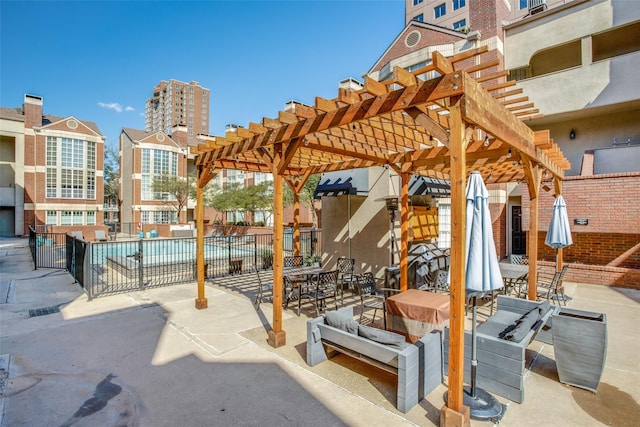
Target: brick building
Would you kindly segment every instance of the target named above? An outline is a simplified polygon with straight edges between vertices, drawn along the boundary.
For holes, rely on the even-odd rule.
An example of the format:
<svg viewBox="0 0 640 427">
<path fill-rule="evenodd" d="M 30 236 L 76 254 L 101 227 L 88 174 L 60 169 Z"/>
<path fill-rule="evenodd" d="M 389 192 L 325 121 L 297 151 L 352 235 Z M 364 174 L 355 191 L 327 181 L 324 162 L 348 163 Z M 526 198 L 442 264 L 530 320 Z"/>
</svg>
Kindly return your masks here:
<svg viewBox="0 0 640 427">
<path fill-rule="evenodd" d="M 640 66 L 640 9 L 628 2 L 615 0 L 527 1 L 480 0 L 476 1 L 407 0 L 405 10 L 406 26 L 365 75 L 379 81 L 390 79 L 395 66 L 414 72 L 429 65 L 434 51 L 450 56 L 484 46 L 494 51 L 494 58 L 485 57 L 484 61 L 496 60 L 496 67 L 472 75 L 477 79 L 500 70 L 506 70 L 506 77 L 489 82 L 506 105 L 518 107 L 533 102 L 534 108 L 517 116 L 534 130 L 549 130 L 551 137 L 571 163 L 562 187 L 571 219 L 589 219 L 589 225 L 571 224 L 575 244 L 564 250 L 564 257 L 572 265 L 567 279 L 579 282 L 638 286 L 640 275 L 638 261 L 640 249 L 640 212 L 633 202 L 640 187 L 640 81 L 635 71 Z M 499 258 L 526 253 L 529 222 L 529 196 L 525 186 L 518 183 L 494 185 L 489 177 L 490 203 L 496 247 Z M 543 265 L 553 265 L 555 253 L 543 243 L 550 216 L 546 213 L 553 203 L 553 183 L 546 181 L 540 198 L 539 237 L 539 258 Z M 439 232 L 436 242 L 442 247 L 448 247 L 449 199 L 440 196 L 437 200 Z M 390 173 L 391 187 L 398 188 L 397 178 Z M 454 23 L 464 19 L 464 27 L 454 31 Z M 420 76 L 430 79 L 436 76 L 431 72 Z M 331 215 L 326 210 L 330 204 L 323 204 L 324 216 Z M 454 4 L 455 14 L 449 9 Z"/>
<path fill-rule="evenodd" d="M 43 114 L 43 99 L 39 96 L 25 95 L 22 108 L 2 108 L 0 115 L 0 136 L 2 156 L 0 162 L 2 169 L 2 197 L 1 232 L 3 236 L 20 236 L 28 234 L 29 226 L 46 227 L 49 231 L 64 232 L 75 230 L 82 231 L 86 238 L 92 238 L 94 229 L 104 228 L 101 211 L 103 203 L 103 182 L 104 138 L 95 123 L 78 119 L 73 116 L 63 117 Z"/>
</svg>

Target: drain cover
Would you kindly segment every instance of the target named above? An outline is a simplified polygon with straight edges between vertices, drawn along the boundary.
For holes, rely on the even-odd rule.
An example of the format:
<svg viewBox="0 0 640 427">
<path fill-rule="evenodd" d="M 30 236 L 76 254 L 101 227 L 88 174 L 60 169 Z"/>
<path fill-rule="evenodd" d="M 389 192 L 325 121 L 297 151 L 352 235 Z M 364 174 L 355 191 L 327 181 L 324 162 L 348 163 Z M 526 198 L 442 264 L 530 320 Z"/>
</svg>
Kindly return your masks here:
<svg viewBox="0 0 640 427">
<path fill-rule="evenodd" d="M 49 307 L 34 309 L 30 309 L 29 312 L 29 317 L 35 317 L 47 315 L 60 312 L 60 310 L 59 306 L 51 306 L 53 307 Z"/>
</svg>

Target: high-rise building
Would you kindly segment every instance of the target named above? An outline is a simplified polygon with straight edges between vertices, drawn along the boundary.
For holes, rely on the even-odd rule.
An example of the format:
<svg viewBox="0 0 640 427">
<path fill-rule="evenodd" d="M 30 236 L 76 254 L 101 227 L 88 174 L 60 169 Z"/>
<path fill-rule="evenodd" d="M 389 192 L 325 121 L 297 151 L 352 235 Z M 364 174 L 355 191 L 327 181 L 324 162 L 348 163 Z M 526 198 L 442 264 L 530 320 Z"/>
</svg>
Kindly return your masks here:
<svg viewBox="0 0 640 427">
<path fill-rule="evenodd" d="M 183 126 L 187 128 L 189 135 L 209 134 L 209 110 L 210 90 L 200 86 L 198 82 L 194 81 L 187 83 L 175 80 L 162 81 L 154 87 L 152 96 L 146 101 L 145 126 L 147 132 L 163 132 L 169 136 L 174 126 Z"/>
<path fill-rule="evenodd" d="M 453 0 L 449 1 L 441 0 L 405 0 L 405 24 L 414 21 L 427 23 L 464 32 L 482 28 L 487 29 L 490 19 L 494 20 L 493 24 L 497 26 L 499 22 L 495 21 L 495 15 L 493 11 L 501 9 L 501 18 L 510 22 L 566 4 L 568 0 Z M 484 16 L 470 16 L 470 7 L 471 3 L 479 9 L 489 13 Z"/>
</svg>

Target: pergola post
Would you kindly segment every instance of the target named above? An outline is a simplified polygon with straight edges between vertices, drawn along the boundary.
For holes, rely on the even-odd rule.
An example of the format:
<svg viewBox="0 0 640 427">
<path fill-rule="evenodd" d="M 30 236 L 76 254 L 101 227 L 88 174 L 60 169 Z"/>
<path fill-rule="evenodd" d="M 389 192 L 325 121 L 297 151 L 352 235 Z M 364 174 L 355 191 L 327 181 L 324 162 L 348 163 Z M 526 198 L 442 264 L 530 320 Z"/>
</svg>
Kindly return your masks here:
<svg viewBox="0 0 640 427">
<path fill-rule="evenodd" d="M 283 329 L 282 319 L 283 277 L 283 177 L 278 172 L 278 161 L 273 161 L 273 194 L 274 214 L 273 255 L 273 314 L 272 329 L 268 333 L 268 344 L 276 348 L 286 345 L 286 333 Z"/>
<path fill-rule="evenodd" d="M 400 251 L 400 290 L 405 292 L 408 288 L 408 245 L 409 223 L 409 189 L 410 173 L 400 173 L 401 181 L 400 209 L 401 213 L 401 228 Z"/>
<path fill-rule="evenodd" d="M 538 255 L 537 251 L 538 245 L 538 224 L 539 198 L 542 176 L 542 168 L 538 165 L 533 163 L 527 159 L 523 159 L 523 166 L 525 169 L 526 180 L 530 196 L 530 210 L 529 235 L 527 242 L 529 257 L 528 292 L 527 298 L 533 301 L 537 300 L 537 273 Z"/>
<path fill-rule="evenodd" d="M 300 210 L 300 201 L 299 194 L 294 187 L 293 190 L 293 222 L 293 246 L 295 256 L 300 256 L 300 222 L 299 218 Z"/>
<path fill-rule="evenodd" d="M 469 423 L 470 415 L 469 407 L 463 405 L 464 352 L 465 294 L 465 228 L 466 206 L 465 188 L 466 184 L 466 159 L 465 128 L 462 118 L 460 105 L 464 98 L 458 97 L 450 108 L 450 167 L 451 202 L 451 245 L 450 268 L 450 317 L 449 321 L 450 333 L 448 385 L 447 403 L 441 409 L 441 426 L 460 425 L 465 425 Z"/>
<path fill-rule="evenodd" d="M 196 209 L 197 214 L 196 223 L 197 232 L 196 245 L 197 284 L 198 294 L 195 304 L 196 309 L 204 309 L 208 307 L 208 300 L 205 298 L 204 283 L 205 274 L 204 269 L 204 217 L 203 189 L 207 182 L 203 178 L 203 167 L 199 166 L 197 170 Z"/>
</svg>

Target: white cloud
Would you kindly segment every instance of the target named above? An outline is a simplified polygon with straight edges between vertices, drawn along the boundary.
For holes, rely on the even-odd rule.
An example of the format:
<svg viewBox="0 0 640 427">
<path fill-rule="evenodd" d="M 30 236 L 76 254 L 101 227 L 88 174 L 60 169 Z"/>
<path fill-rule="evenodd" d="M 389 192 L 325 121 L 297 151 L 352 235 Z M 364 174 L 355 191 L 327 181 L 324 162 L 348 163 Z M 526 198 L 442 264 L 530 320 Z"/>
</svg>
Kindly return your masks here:
<svg viewBox="0 0 640 427">
<path fill-rule="evenodd" d="M 114 110 L 119 113 L 122 112 L 122 106 L 118 103 L 108 103 L 98 102 L 98 105 L 101 107 Z"/>
<path fill-rule="evenodd" d="M 133 107 L 129 106 L 128 105 L 125 109 L 125 111 L 135 111 L 135 109 Z"/>
</svg>

